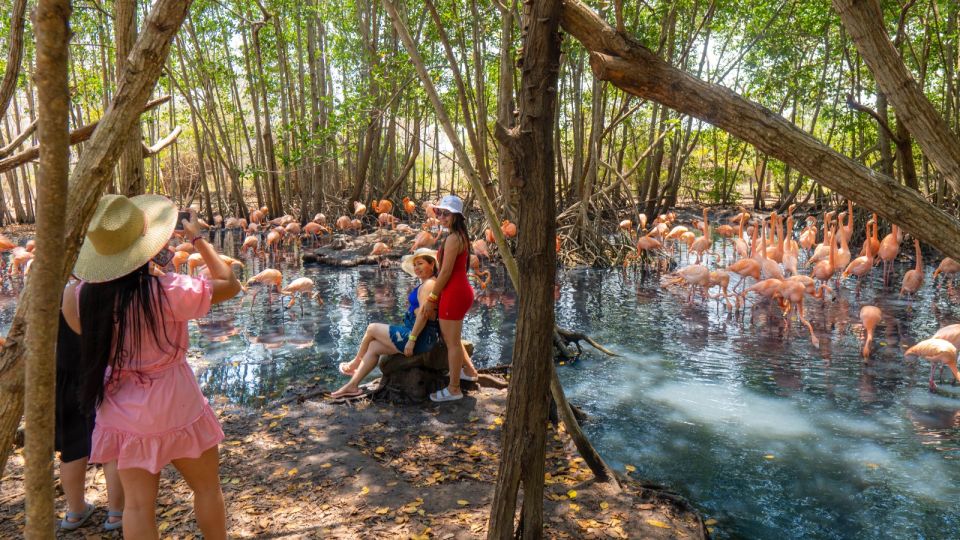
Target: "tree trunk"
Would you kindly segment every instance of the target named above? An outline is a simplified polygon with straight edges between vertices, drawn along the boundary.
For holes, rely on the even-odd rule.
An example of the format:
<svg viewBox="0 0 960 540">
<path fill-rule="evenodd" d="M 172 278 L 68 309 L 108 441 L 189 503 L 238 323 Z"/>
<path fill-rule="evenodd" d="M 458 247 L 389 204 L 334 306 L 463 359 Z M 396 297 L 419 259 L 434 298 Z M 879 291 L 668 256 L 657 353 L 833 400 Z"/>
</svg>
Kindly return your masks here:
<svg viewBox="0 0 960 540">
<path fill-rule="evenodd" d="M 55 537 L 53 475 L 56 371 L 55 354 L 59 316 L 60 292 L 63 285 L 64 221 L 69 163 L 69 119 L 68 57 L 70 0 L 40 0 L 37 6 L 35 22 L 37 61 L 34 76 L 38 94 L 39 110 L 38 134 L 41 150 L 38 180 L 38 217 L 36 258 L 28 285 L 33 300 L 26 314 L 26 422 L 29 427 L 25 435 L 25 474 L 26 514 L 25 537 L 32 539 Z"/>
<path fill-rule="evenodd" d="M 497 4 L 500 9 L 501 18 L 499 76 L 497 106 L 497 122 L 508 130 L 514 126 L 514 113 L 515 103 L 513 91 L 514 75 L 513 46 L 513 12 L 516 7 L 516 0 L 512 0 L 511 5 Z M 501 194 L 503 212 L 509 218 L 515 218 L 514 200 L 511 193 L 509 181 L 513 165 L 509 160 L 507 153 L 500 149 L 497 153 L 497 163 L 499 190 Z M 494 227 L 499 224 L 489 224 Z"/>
<path fill-rule="evenodd" d="M 797 170 L 859 204 L 876 211 L 881 216 L 901 226 L 908 232 L 951 257 L 960 257 L 960 222 L 929 203 L 915 191 L 901 185 L 893 179 L 868 169 L 828 147 L 785 119 L 723 87 L 699 80 L 669 65 L 628 36 L 620 35 L 589 8 L 576 0 L 565 0 L 561 23 L 567 31 L 578 39 L 591 51 L 591 65 L 596 75 L 637 96 L 654 100 L 683 113 L 697 117 L 749 142 L 761 151 L 789 164 Z"/>
<path fill-rule="evenodd" d="M 259 33 L 266 23 L 262 21 L 254 23 L 252 31 L 252 44 L 261 86 L 260 93 L 263 100 L 263 124 L 262 133 L 264 149 L 266 160 L 264 164 L 267 169 L 268 187 L 267 203 L 271 217 L 277 217 L 283 214 L 282 199 L 279 186 L 280 182 L 275 150 L 266 82 L 266 73 L 264 72 Z M 242 198 L 239 203 L 243 204 Z"/>
<path fill-rule="evenodd" d="M 501 125 L 497 135 L 514 164 L 514 176 L 519 184 L 519 239 L 517 247 L 517 263 L 528 270 L 520 274 L 517 288 L 520 294 L 511 383 L 508 392 L 501 458 L 492 504 L 487 538 L 505 540 L 514 537 L 513 525 L 519 486 L 522 482 L 524 498 L 520 522 L 524 538 L 541 538 L 543 533 L 543 498 L 546 422 L 549 409 L 549 389 L 552 366 L 552 338 L 554 327 L 553 290 L 555 281 L 556 253 L 553 248 L 556 234 L 553 135 L 560 56 L 559 20 L 561 5 L 559 0 L 535 0 L 525 6 L 526 29 L 519 103 L 520 113 L 518 126 L 507 132 Z"/>
<path fill-rule="evenodd" d="M 20 72 L 23 55 L 23 38 L 25 23 L 26 0 L 15 0 L 12 7 L 11 18 L 7 40 L 8 52 L 4 75 L 0 85 L 0 118 L 4 118 L 9 104 L 16 90 L 16 85 Z"/>
<path fill-rule="evenodd" d="M 69 226 L 63 245 L 63 264 L 59 268 L 59 280 L 50 288 L 59 294 L 74 264 L 89 222 L 100 198 L 110 180 L 110 174 L 117 161 L 130 126 L 136 122 L 161 73 L 173 37 L 179 28 L 190 6 L 190 0 L 157 0 L 145 22 L 144 29 L 129 57 L 128 64 L 111 104 L 99 122 L 100 128 L 93 135 L 71 174 L 66 208 L 68 213 L 65 221 Z M 23 413 L 24 396 L 25 314 L 31 310 L 37 281 L 29 280 L 26 289 L 21 295 L 7 338 L 7 343 L 0 351 L 0 471 L 4 470 L 15 432 Z"/>
<path fill-rule="evenodd" d="M 924 94 L 922 89 L 907 69 L 887 34 L 881 9 L 878 0 L 833 0 L 833 4 L 858 51 L 873 75 L 880 89 L 894 106 L 897 118 L 916 139 L 927 157 L 941 173 L 954 190 L 960 192 L 960 140 L 950 131 L 949 127 Z"/>
<path fill-rule="evenodd" d="M 144 176 L 144 158 L 142 150 L 142 136 L 140 123 L 136 121 L 127 134 L 123 151 L 120 157 L 119 168 L 120 191 L 128 197 L 139 195 L 145 193 Z M 134 45 L 137 35 L 137 0 L 116 0 L 114 21 L 116 56 L 116 72 L 118 80 L 122 75 L 125 68 L 127 58 Z"/>
</svg>

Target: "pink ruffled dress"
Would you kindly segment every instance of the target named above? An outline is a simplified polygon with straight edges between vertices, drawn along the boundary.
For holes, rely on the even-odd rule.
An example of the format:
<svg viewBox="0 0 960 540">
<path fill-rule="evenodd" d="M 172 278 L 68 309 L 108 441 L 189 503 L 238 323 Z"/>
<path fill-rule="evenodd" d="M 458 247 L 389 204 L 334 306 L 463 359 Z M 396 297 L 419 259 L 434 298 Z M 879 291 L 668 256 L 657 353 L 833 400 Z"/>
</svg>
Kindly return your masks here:
<svg viewBox="0 0 960 540">
<path fill-rule="evenodd" d="M 142 330 L 139 362 L 129 359 L 130 354 L 124 353 L 124 366 L 117 380 L 107 383 L 102 403 L 98 409 L 92 443 L 91 463 L 104 463 L 117 460 L 119 469 L 140 468 L 155 474 L 174 459 L 195 458 L 224 439 L 224 434 L 214 412 L 203 395 L 193 372 L 186 360 L 189 338 L 187 321 L 205 316 L 211 307 L 212 287 L 208 279 L 170 273 L 158 279 L 167 299 L 161 306 L 164 324 L 158 329 L 159 345 L 147 328 Z M 132 343 L 128 336 L 124 343 Z M 106 380 L 110 380 L 109 367 Z"/>
</svg>

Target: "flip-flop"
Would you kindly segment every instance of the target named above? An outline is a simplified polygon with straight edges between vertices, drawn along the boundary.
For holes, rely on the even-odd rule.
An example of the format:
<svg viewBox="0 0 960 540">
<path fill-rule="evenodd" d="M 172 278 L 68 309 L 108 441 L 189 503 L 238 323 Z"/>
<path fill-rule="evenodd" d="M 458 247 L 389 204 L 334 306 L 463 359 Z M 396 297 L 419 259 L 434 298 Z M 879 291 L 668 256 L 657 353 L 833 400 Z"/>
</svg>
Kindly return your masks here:
<svg viewBox="0 0 960 540">
<path fill-rule="evenodd" d="M 460 379 L 463 380 L 473 382 L 477 382 L 479 377 L 480 376 L 476 376 L 472 377 L 468 375 L 467 374 L 463 368 L 461 368 L 460 375 Z"/>
<path fill-rule="evenodd" d="M 355 369 L 351 372 L 347 372 L 346 368 L 350 366 L 350 362 L 341 362 L 338 367 L 339 372 L 343 375 L 348 376 L 353 376 L 355 373 Z"/>
<path fill-rule="evenodd" d="M 447 388 L 443 388 L 442 390 L 436 392 L 429 395 L 430 400 L 436 402 L 443 402 L 459 400 L 463 398 L 463 393 L 457 395 L 451 394 Z"/>
<path fill-rule="evenodd" d="M 346 399 L 359 397 L 364 395 L 364 391 L 359 389 L 353 392 L 349 392 L 338 395 L 334 395 L 334 393 L 330 393 L 330 397 L 334 399 Z"/>
<path fill-rule="evenodd" d="M 107 512 L 107 518 L 103 525 L 103 529 L 108 532 L 117 530 L 121 529 L 123 524 L 122 519 L 115 522 L 110 522 L 109 518 L 113 517 L 122 518 L 124 512 L 111 510 Z"/>
<path fill-rule="evenodd" d="M 94 512 L 96 507 L 88 502 L 85 509 L 83 512 L 72 512 L 68 511 L 60 523 L 60 528 L 64 530 L 74 530 L 82 527 Z M 75 519 L 78 521 L 70 521 L 70 519 Z"/>
</svg>

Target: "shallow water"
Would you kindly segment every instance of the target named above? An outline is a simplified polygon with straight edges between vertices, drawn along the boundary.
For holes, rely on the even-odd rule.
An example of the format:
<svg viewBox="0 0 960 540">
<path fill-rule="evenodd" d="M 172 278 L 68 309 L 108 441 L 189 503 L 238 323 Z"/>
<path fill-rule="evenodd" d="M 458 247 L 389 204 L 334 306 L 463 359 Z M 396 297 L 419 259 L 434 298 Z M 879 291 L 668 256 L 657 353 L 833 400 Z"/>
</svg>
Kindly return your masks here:
<svg viewBox="0 0 960 540">
<path fill-rule="evenodd" d="M 705 515 L 718 520 L 716 535 L 721 538 L 957 538 L 960 530 L 960 468 L 960 386 L 942 384 L 937 395 L 927 391 L 927 362 L 905 361 L 901 351 L 945 325 L 960 321 L 956 305 L 960 293 L 931 286 L 930 269 L 919 298 L 910 302 L 880 288 L 878 273 L 857 298 L 851 285 L 834 302 L 808 301 L 808 315 L 822 343 L 819 349 L 812 347 L 806 330 L 794 319 L 786 329 L 777 309 L 760 304 L 740 317 L 660 288 L 658 279 L 612 270 L 575 269 L 558 274 L 557 321 L 563 327 L 585 332 L 622 356 L 613 358 L 588 350 L 578 362 L 558 368 L 569 398 L 593 416 L 585 429 L 606 459 L 615 467 L 636 466 L 636 476 L 664 484 L 688 497 Z M 285 271 L 284 283 L 298 276 L 312 277 L 325 303 L 284 308 L 287 299 L 265 291 L 214 307 L 209 317 L 191 325 L 194 346 L 205 353 L 196 368 L 205 392 L 214 399 L 255 406 L 281 393 L 289 384 L 321 380 L 333 387 L 346 380 L 336 372 L 337 363 L 351 359 L 368 322 L 401 320 L 406 294 L 415 282 L 398 269 L 300 267 L 296 255 L 271 264 Z M 511 361 L 517 300 L 500 269 L 465 321 L 465 337 L 476 344 L 475 360 L 479 367 Z M 871 302 L 885 311 L 874 342 L 878 349 L 866 366 L 860 359 L 859 307 Z M 0 318 L 9 322 L 16 286 L 0 287 Z M 237 240 L 228 238 L 224 250 L 232 254 Z M 264 267 L 262 260 L 253 264 L 247 275 Z M 897 287 L 907 264 L 896 271 Z"/>
</svg>

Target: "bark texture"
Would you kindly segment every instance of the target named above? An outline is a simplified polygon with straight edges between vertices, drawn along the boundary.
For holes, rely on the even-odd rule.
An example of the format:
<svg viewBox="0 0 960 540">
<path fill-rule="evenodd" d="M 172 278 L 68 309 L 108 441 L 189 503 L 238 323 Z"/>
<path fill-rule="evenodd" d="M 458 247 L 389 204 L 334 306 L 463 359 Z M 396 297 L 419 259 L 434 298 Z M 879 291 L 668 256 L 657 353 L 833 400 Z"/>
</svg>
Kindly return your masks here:
<svg viewBox="0 0 960 540">
<path fill-rule="evenodd" d="M 54 355 L 58 329 L 64 235 L 64 222 L 67 181 L 69 170 L 69 95 L 67 63 L 68 59 L 70 0 L 39 0 L 36 13 L 37 56 L 35 78 L 39 108 L 38 136 L 41 148 L 37 187 L 37 248 L 29 282 L 32 301 L 27 317 L 26 419 L 25 447 L 26 513 L 25 537 L 30 538 L 55 538 L 53 477 L 56 368 Z"/>
<path fill-rule="evenodd" d="M 60 291 L 75 262 L 83 238 L 98 201 L 111 179 L 111 172 L 118 159 L 130 127 L 136 122 L 158 79 L 169 52 L 170 43 L 181 25 L 192 0 L 157 0 L 146 20 L 141 34 L 130 55 L 116 94 L 70 176 L 66 221 L 69 225 L 63 251 L 64 258 L 56 291 Z M 4 470 L 12 445 L 13 437 L 23 413 L 24 353 L 25 315 L 32 307 L 34 283 L 31 279 L 20 297 L 7 339 L 7 345 L 0 350 L 0 471 Z"/>
<path fill-rule="evenodd" d="M 553 125 L 556 108 L 561 39 L 559 34 L 560 0 L 536 0 L 525 5 L 526 34 L 524 38 L 518 126 L 508 131 L 501 127 L 498 135 L 515 168 L 513 176 L 519 185 L 519 231 L 516 255 L 518 265 L 528 270 L 520 274 L 517 286 L 519 293 L 518 319 L 512 364 L 513 370 L 508 395 L 501 458 L 492 505 L 487 537 L 491 539 L 508 539 L 514 536 L 513 524 L 519 487 L 522 483 L 524 498 L 520 521 L 523 538 L 541 538 L 543 531 L 543 495 L 546 423 L 549 410 L 554 322 L 553 290 L 555 281 L 556 256 L 555 159 L 553 140 Z"/>
<path fill-rule="evenodd" d="M 861 56 L 873 75 L 880 89 L 886 96 L 895 109 L 898 125 L 902 124 L 915 138 L 927 157 L 941 173 L 955 191 L 960 192 L 960 139 L 953 135 L 947 123 L 924 94 L 922 89 L 904 64 L 886 31 L 880 5 L 877 0 L 833 0 L 833 6 Z"/>
<path fill-rule="evenodd" d="M 129 197 L 135 196 L 144 193 L 144 156 L 142 150 L 142 136 L 140 122 L 135 122 L 127 134 L 127 138 L 119 161 L 120 183 L 120 192 Z M 114 25 L 116 53 L 116 68 L 118 83 L 126 66 L 126 58 L 134 46 L 137 34 L 137 0 L 116 0 Z"/>
<path fill-rule="evenodd" d="M 780 160 L 822 184 L 904 228 L 909 233 L 953 258 L 960 256 L 960 221 L 929 203 L 917 192 L 836 152 L 781 116 L 721 86 L 703 81 L 671 66 L 627 35 L 620 34 L 588 7 L 577 0 L 563 0 L 562 24 L 564 29 L 584 44 L 591 53 L 591 66 L 596 76 L 640 97 L 653 100 L 673 109 L 708 122 L 750 143 L 763 152 Z"/>
</svg>

